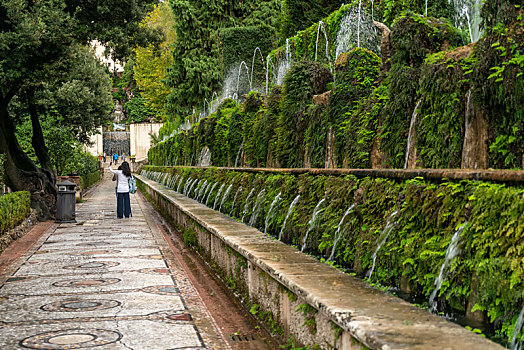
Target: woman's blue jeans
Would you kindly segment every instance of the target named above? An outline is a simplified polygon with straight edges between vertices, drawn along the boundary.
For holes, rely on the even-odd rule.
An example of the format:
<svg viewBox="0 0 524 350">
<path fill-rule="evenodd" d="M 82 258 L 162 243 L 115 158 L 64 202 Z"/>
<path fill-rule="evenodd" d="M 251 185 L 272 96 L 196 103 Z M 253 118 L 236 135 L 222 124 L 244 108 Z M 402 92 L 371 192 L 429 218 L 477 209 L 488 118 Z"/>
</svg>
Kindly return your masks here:
<svg viewBox="0 0 524 350">
<path fill-rule="evenodd" d="M 118 218 L 122 218 L 125 216 L 127 219 L 131 214 L 130 201 L 129 192 L 124 192 L 126 193 L 117 193 L 117 216 Z"/>
</svg>

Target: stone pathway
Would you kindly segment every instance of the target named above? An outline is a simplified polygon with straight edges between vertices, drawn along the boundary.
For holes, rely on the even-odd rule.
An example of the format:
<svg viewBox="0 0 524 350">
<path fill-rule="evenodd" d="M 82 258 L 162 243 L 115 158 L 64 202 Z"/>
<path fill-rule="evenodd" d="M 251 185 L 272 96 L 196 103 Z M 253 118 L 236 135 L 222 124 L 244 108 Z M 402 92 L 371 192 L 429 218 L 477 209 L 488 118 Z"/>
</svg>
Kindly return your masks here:
<svg viewBox="0 0 524 350">
<path fill-rule="evenodd" d="M 185 272 L 173 257 L 169 247 L 148 211 L 143 209 L 147 204 L 137 195 L 131 195 L 132 219 L 116 219 L 114 185 L 105 175 L 106 179 L 91 195 L 85 203 L 77 206 L 77 224 L 55 224 L 37 241 L 35 245 L 0 276 L 0 349 L 136 349 L 228 349 L 237 348 L 220 330 L 211 314 Z"/>
</svg>

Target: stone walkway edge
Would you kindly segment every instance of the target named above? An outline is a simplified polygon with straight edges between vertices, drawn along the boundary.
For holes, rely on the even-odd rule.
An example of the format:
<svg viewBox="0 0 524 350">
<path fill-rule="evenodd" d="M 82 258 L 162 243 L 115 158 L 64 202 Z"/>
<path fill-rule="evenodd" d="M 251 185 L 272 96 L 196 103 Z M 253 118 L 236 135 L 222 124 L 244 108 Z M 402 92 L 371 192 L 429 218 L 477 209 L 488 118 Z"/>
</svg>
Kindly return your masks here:
<svg viewBox="0 0 524 350">
<path fill-rule="evenodd" d="M 213 262 L 221 267 L 225 274 L 234 267 L 234 261 L 224 258 L 225 253 L 217 250 L 230 248 L 248 260 L 248 272 L 243 274 L 250 298 L 259 302 L 261 307 L 275 316 L 286 332 L 295 336 L 298 340 L 307 344 L 335 344 L 337 349 L 354 349 L 354 340 L 371 349 L 503 349 L 499 345 L 444 319 L 370 286 L 362 280 L 344 273 L 300 252 L 296 249 L 272 238 L 253 228 L 238 222 L 158 183 L 140 176 L 136 176 L 141 186 L 153 201 L 171 215 L 171 219 L 184 228 L 197 230 L 199 248 L 204 249 Z M 304 330 L 304 315 L 296 309 L 300 302 L 305 302 L 317 310 L 314 316 L 318 331 L 313 335 Z M 342 329 L 342 335 L 333 339 L 333 327 L 327 326 L 331 321 Z M 284 290 L 284 294 L 292 292 L 298 301 L 277 296 L 275 290 Z M 260 270 L 272 278 L 273 284 L 260 280 Z M 198 232 L 199 227 L 203 228 L 210 237 Z M 216 244 L 217 238 L 222 244 Z"/>
</svg>

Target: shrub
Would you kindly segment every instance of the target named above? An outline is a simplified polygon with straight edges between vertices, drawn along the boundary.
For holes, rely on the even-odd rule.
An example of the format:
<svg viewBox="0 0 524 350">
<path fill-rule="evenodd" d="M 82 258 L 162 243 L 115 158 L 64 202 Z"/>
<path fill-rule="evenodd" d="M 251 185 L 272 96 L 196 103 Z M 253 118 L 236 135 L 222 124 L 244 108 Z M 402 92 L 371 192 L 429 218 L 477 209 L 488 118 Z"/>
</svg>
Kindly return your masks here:
<svg viewBox="0 0 524 350">
<path fill-rule="evenodd" d="M 30 213 L 30 193 L 25 191 L 20 192 L 15 192 L 0 196 L 0 235 L 15 227 L 28 217 Z"/>
</svg>

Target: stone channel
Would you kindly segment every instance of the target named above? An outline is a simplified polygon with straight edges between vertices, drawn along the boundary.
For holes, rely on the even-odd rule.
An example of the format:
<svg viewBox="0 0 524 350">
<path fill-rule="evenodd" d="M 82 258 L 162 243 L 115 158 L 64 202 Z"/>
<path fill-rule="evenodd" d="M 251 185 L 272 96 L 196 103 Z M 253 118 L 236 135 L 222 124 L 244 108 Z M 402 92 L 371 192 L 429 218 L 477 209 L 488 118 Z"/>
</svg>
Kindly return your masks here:
<svg viewBox="0 0 524 350">
<path fill-rule="evenodd" d="M 194 237 L 191 242 L 215 269 L 216 273 L 228 281 L 243 301 L 256 307 L 261 319 L 272 326 L 274 332 L 284 339 L 292 337 L 309 346 L 318 346 L 323 349 L 485 349 L 501 349 L 502 347 L 461 327 L 373 287 L 361 280 L 320 262 L 292 247 L 274 239 L 253 228 L 237 221 L 198 202 L 145 177 L 138 176 L 139 187 L 169 220 L 173 222 L 186 237 Z"/>
</svg>

